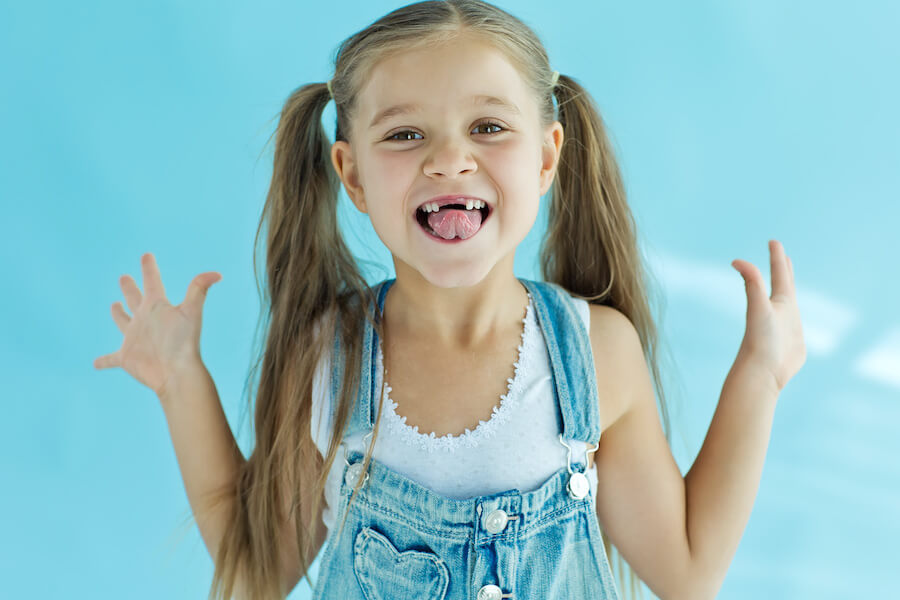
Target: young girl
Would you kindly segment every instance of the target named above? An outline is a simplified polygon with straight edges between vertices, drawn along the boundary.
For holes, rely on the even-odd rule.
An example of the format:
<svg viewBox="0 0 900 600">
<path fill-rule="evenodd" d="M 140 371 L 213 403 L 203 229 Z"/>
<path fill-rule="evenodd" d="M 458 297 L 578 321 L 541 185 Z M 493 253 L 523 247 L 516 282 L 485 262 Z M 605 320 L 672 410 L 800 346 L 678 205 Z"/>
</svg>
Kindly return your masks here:
<svg viewBox="0 0 900 600">
<path fill-rule="evenodd" d="M 655 329 L 648 306 L 631 214 L 602 120 L 586 89 L 553 69 L 535 32 L 502 10 L 478 0 L 425 1 L 397 9 L 340 44 L 331 81 L 303 86 L 287 100 L 277 131 L 273 178 L 260 226 L 267 225 L 267 333 L 255 409 L 255 449 L 246 461 L 237 447 L 198 349 L 202 307 L 207 289 L 221 277 L 213 271 L 195 277 L 181 306 L 169 305 L 152 254 L 142 256 L 144 295 L 127 275 L 120 279 L 132 318 L 115 302 L 112 315 L 125 337 L 120 351 L 96 359 L 97 368 L 122 367 L 157 393 L 165 412 L 191 506 L 216 567 L 209 597 L 282 598 L 294 587 L 325 544 L 313 597 L 349 599 L 620 598 L 608 557 L 613 546 L 655 594 L 664 599 L 715 597 L 754 505 L 778 394 L 806 360 L 790 262 L 780 244 L 771 241 L 772 296 L 754 264 L 733 261 L 747 284 L 747 329 L 702 449 L 690 471 L 682 478 L 667 443 L 656 407 Z M 335 214 L 340 183 L 392 254 L 396 277 L 369 287 L 342 238 Z M 541 195 L 553 190 L 541 265 L 544 282 L 517 278 L 513 273 L 514 252 L 535 222 Z M 330 144 L 320 122 L 323 109 L 333 97 L 337 111 L 336 142 Z"/>
</svg>

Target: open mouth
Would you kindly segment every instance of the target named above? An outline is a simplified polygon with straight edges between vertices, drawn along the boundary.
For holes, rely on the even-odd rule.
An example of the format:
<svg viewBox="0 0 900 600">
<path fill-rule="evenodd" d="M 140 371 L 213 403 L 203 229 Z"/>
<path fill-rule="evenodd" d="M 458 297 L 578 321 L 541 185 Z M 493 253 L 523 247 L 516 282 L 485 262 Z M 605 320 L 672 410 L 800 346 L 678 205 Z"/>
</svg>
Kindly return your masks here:
<svg viewBox="0 0 900 600">
<path fill-rule="evenodd" d="M 427 212 L 422 208 L 417 209 L 415 215 L 416 220 L 425 232 L 438 240 L 447 241 L 460 241 L 474 236 L 484 225 L 491 213 L 491 208 L 486 203 L 480 208 L 467 209 L 466 204 L 457 203 L 443 206 L 437 211 Z"/>
</svg>

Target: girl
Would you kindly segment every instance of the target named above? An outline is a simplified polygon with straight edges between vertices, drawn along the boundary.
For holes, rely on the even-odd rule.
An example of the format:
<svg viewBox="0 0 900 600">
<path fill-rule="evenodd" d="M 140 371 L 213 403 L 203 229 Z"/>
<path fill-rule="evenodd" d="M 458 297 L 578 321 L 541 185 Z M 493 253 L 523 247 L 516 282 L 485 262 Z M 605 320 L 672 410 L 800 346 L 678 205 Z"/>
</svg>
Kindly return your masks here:
<svg viewBox="0 0 900 600">
<path fill-rule="evenodd" d="M 762 469 L 777 396 L 806 360 L 790 262 L 779 243 L 770 242 L 773 295 L 767 299 L 760 270 L 743 260 L 732 263 L 745 279 L 748 303 L 746 332 L 702 449 L 684 478 L 670 453 L 655 405 L 656 335 L 644 292 L 643 273 L 620 175 L 600 117 L 588 93 L 575 80 L 554 71 L 536 34 L 512 15 L 477 0 L 422 1 L 396 10 L 341 43 L 330 82 L 302 86 L 287 100 L 278 125 L 272 182 L 260 226 L 267 225 L 268 328 L 255 409 L 255 450 L 246 461 L 234 441 L 199 349 L 202 303 L 218 272 L 197 275 L 177 308 L 168 303 L 152 254 L 143 255 L 144 296 L 127 275 L 120 280 L 132 318 L 115 302 L 112 316 L 124 335 L 122 349 L 96 360 L 97 368 L 120 366 L 157 393 L 165 412 L 191 506 L 216 568 L 209 598 L 282 598 L 297 584 L 327 539 L 313 598 L 383 599 L 619 598 L 608 559 L 612 545 L 659 598 L 714 598 L 721 584 L 750 514 Z M 339 182 L 393 255 L 396 277 L 369 287 L 343 240 L 335 218 Z M 514 251 L 535 222 L 540 198 L 553 186 L 540 283 L 513 276 Z M 320 126 L 322 110 L 333 96 L 338 111 L 334 144 Z M 669 422 L 660 389 L 663 422 Z"/>
</svg>

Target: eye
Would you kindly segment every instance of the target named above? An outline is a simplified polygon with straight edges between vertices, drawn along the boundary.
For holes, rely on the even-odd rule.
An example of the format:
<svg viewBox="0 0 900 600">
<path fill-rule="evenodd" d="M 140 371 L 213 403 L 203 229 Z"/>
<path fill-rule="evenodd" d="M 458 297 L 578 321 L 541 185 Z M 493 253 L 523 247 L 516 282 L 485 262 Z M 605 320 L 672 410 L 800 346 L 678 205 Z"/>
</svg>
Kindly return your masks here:
<svg viewBox="0 0 900 600">
<path fill-rule="evenodd" d="M 421 135 L 416 132 L 409 130 L 403 130 L 392 135 L 387 138 L 386 137 L 386 141 L 412 141 L 408 139 L 398 139 L 398 136 L 404 136 L 409 134 L 416 135 Z"/>
<path fill-rule="evenodd" d="M 504 127 L 497 123 L 492 121 L 484 121 L 477 124 L 475 128 L 484 127 L 496 127 L 500 130 L 493 133 L 499 133 L 502 131 L 506 131 Z"/>
<path fill-rule="evenodd" d="M 401 130 L 387 137 L 385 141 L 415 141 L 415 138 L 409 138 L 410 135 L 422 135 L 412 130 Z M 501 125 L 492 121 L 482 121 L 476 125 L 476 129 L 484 127 L 496 127 L 499 131 L 492 132 L 488 132 L 487 135 L 494 135 L 507 130 Z"/>
</svg>

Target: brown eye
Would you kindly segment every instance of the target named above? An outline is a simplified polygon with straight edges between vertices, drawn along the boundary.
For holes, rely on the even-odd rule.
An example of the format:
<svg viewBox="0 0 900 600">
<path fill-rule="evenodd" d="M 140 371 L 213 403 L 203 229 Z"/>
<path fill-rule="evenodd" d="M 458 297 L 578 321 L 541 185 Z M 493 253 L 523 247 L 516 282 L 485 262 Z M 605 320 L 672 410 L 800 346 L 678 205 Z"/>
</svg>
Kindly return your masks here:
<svg viewBox="0 0 900 600">
<path fill-rule="evenodd" d="M 402 136 L 410 134 L 415 135 L 421 135 L 411 130 L 403 130 L 392 135 L 387 138 L 387 140 L 392 141 L 413 141 L 409 139 L 398 138 L 398 136 Z"/>
<path fill-rule="evenodd" d="M 480 123 L 476 125 L 476 129 L 483 127 L 497 127 L 500 131 L 492 132 L 487 132 L 490 134 L 495 134 L 506 130 L 501 125 L 492 121 L 486 121 Z"/>
</svg>

